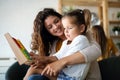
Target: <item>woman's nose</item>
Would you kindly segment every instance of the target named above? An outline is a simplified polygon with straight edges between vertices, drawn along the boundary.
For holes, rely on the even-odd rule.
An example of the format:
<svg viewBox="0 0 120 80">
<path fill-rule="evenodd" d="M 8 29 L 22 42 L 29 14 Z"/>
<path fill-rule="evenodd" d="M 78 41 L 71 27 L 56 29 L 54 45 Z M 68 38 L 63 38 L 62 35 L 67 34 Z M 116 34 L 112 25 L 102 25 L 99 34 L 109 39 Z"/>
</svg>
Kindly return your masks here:
<svg viewBox="0 0 120 80">
<path fill-rule="evenodd" d="M 57 27 L 57 25 L 55 24 L 53 24 L 53 28 L 56 29 Z"/>
</svg>

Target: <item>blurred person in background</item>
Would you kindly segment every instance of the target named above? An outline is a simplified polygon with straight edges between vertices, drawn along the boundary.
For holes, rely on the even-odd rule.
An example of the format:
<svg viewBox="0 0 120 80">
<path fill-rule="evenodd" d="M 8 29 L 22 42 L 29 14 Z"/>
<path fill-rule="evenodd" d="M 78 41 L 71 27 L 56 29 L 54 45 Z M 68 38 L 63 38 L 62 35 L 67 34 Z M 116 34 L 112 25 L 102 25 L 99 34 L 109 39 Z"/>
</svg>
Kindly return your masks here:
<svg viewBox="0 0 120 80">
<path fill-rule="evenodd" d="M 100 25 L 95 25 L 91 28 L 93 35 L 93 36 L 95 39 L 99 44 L 101 48 L 102 54 L 97 60 L 99 61 L 105 59 L 106 59 L 113 56 L 118 56 L 120 54 L 119 51 L 113 41 L 111 37 L 109 38 L 107 38 L 104 31 L 102 26 Z"/>
</svg>

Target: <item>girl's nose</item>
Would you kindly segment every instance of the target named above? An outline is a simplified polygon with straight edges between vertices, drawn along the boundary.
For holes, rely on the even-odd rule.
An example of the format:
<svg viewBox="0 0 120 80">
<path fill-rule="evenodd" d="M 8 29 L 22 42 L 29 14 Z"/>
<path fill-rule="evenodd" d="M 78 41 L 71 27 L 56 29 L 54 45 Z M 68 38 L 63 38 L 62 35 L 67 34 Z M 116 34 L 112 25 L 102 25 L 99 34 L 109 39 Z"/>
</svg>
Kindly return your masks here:
<svg viewBox="0 0 120 80">
<path fill-rule="evenodd" d="M 68 30 L 66 29 L 63 31 L 66 33 L 68 33 Z"/>
</svg>

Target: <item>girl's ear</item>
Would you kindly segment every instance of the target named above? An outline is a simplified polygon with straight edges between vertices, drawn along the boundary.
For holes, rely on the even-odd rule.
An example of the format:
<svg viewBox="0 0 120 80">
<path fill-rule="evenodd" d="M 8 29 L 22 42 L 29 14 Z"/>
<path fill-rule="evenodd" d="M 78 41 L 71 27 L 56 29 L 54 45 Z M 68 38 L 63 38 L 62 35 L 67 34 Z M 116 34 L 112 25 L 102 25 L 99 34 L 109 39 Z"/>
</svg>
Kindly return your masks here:
<svg viewBox="0 0 120 80">
<path fill-rule="evenodd" d="M 85 25 L 83 24 L 81 25 L 80 26 L 80 33 L 83 33 L 85 30 Z"/>
</svg>

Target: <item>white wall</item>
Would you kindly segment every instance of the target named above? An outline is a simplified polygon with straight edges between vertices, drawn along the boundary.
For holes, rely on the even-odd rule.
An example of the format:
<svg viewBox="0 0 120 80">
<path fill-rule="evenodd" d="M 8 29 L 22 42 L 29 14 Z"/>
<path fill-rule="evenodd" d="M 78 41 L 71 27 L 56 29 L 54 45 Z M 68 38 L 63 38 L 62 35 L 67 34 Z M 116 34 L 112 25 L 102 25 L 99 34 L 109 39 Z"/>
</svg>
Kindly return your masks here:
<svg viewBox="0 0 120 80">
<path fill-rule="evenodd" d="M 0 58 L 3 57 L 14 57 L 14 54 L 9 46 L 9 45 L 6 40 L 4 36 L 5 33 L 8 32 L 14 37 L 15 37 L 21 40 L 22 42 L 28 50 L 29 52 L 30 50 L 29 45 L 30 45 L 32 29 L 33 27 L 33 22 L 35 18 L 35 17 L 39 11 L 46 7 L 50 7 L 56 9 L 57 9 L 58 4 L 58 0 L 0 0 Z"/>
<path fill-rule="evenodd" d="M 9 46 L 9 45 L 6 40 L 4 36 L 5 33 L 8 32 L 14 37 L 15 37 L 21 40 L 22 42 L 28 50 L 29 51 L 30 51 L 30 47 L 29 47 L 31 39 L 31 35 L 33 27 L 33 22 L 35 18 L 35 17 L 40 10 L 43 10 L 43 8 L 48 7 L 53 8 L 57 10 L 58 6 L 58 0 L 0 0 L 0 58 L 3 57 L 14 57 L 14 54 Z M 83 6 L 79 7 L 82 9 L 86 8 L 90 9 L 91 12 L 97 12 L 95 13 L 99 12 L 97 11 L 98 9 L 97 8 L 89 7 L 84 7 L 86 6 L 82 7 Z M 116 9 L 112 9 L 114 10 L 110 10 L 108 11 L 113 11 L 109 13 L 116 12 Z M 111 15 L 109 15 L 109 19 L 111 19 Z"/>
</svg>

